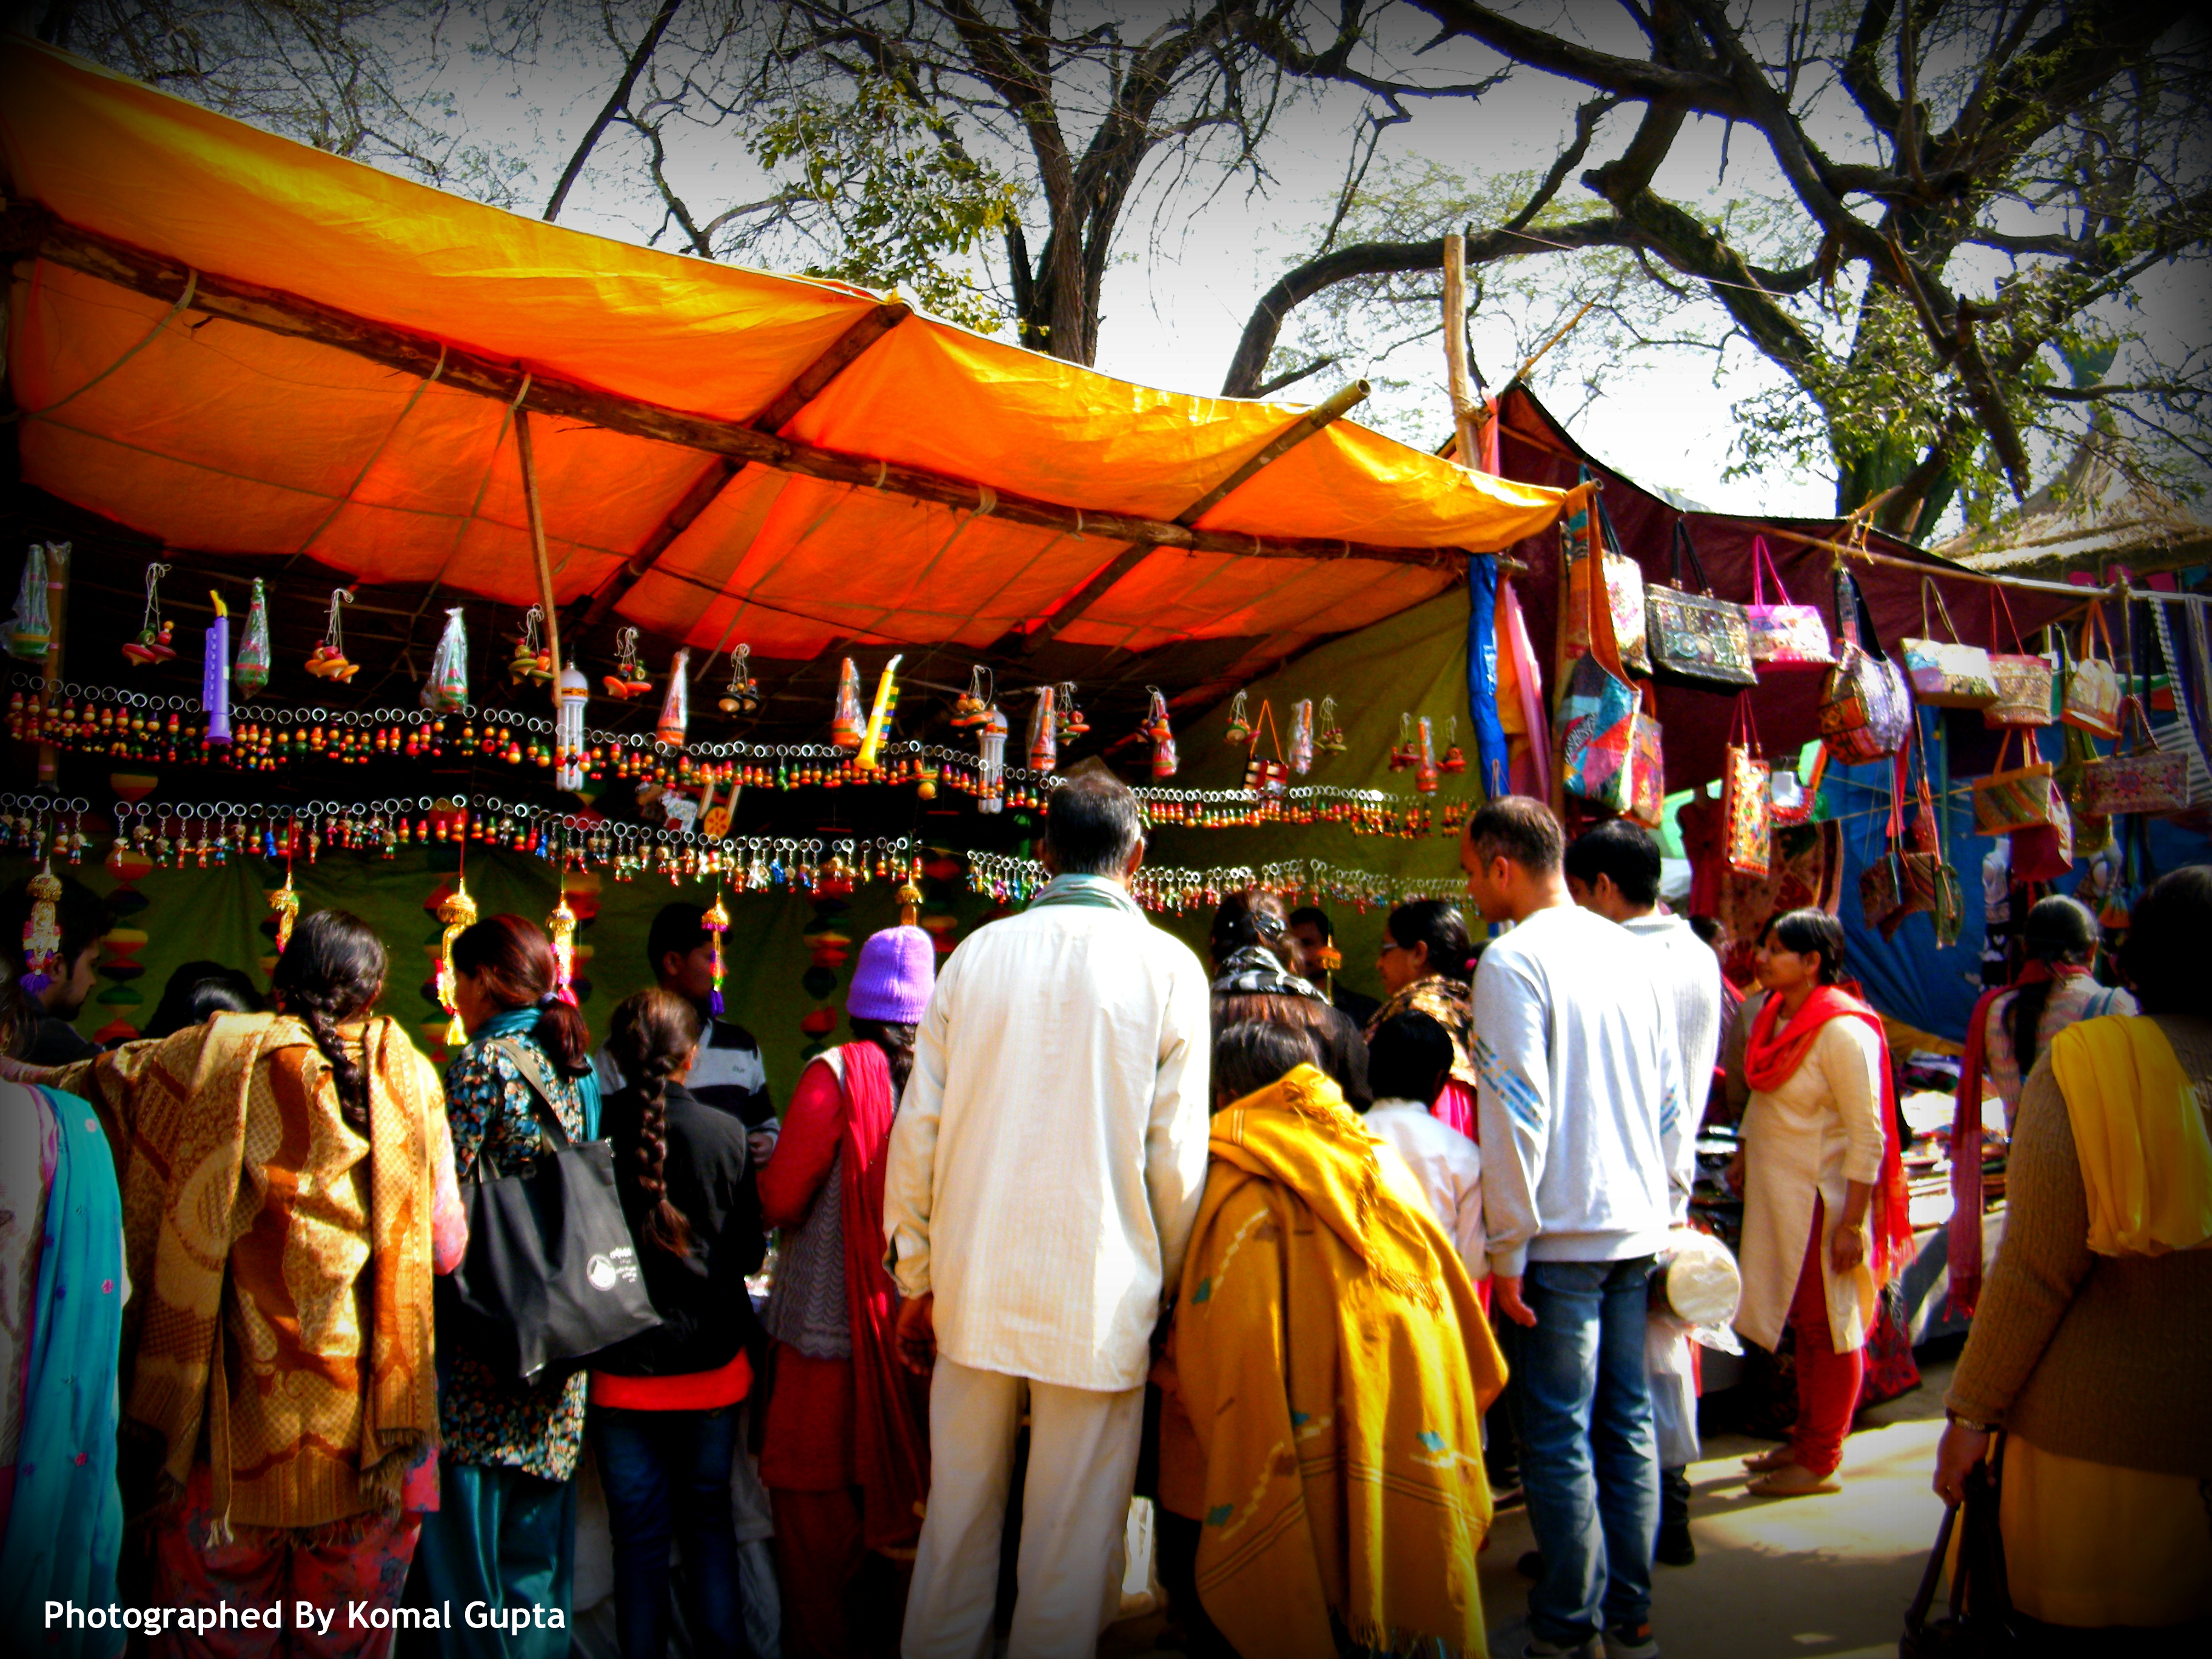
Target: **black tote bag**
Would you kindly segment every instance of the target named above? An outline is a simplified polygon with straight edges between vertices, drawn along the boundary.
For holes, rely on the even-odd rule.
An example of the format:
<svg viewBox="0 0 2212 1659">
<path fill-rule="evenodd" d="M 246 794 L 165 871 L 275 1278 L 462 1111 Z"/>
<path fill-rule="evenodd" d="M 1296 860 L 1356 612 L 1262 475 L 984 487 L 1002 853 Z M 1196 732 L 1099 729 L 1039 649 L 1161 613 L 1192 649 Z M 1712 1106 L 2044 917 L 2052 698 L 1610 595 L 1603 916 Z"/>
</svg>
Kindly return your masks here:
<svg viewBox="0 0 2212 1659">
<path fill-rule="evenodd" d="M 501 1045 L 521 1072 L 541 1120 L 541 1155 L 526 1175 L 485 1180 L 480 1171 L 462 1187 L 471 1235 L 462 1267 L 440 1283 L 441 1330 L 453 1329 L 462 1347 L 508 1383 L 528 1384 L 569 1371 L 591 1355 L 659 1325 L 617 1196 L 611 1142 L 573 1143 L 549 1102 L 552 1085 L 539 1056 L 529 1046 L 505 1040 Z"/>
</svg>

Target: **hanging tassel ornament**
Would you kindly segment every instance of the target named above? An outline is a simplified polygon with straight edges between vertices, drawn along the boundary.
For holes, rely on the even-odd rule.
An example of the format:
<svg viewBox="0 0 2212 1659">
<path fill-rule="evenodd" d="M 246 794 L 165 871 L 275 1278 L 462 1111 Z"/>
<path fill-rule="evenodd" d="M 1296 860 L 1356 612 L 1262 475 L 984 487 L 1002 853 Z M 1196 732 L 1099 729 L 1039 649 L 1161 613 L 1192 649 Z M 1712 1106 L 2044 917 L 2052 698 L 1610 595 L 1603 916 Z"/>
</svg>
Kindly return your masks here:
<svg viewBox="0 0 2212 1659">
<path fill-rule="evenodd" d="M 1225 741 L 1231 745 L 1249 745 L 1254 741 L 1255 729 L 1248 711 L 1247 692 L 1240 690 L 1234 695 Z"/>
<path fill-rule="evenodd" d="M 477 921 L 477 905 L 466 890 L 465 874 L 457 876 L 454 891 L 440 904 L 437 914 L 444 927 L 436 987 L 439 1000 L 451 1017 L 443 1039 L 446 1047 L 458 1050 L 468 1039 L 455 1002 L 456 975 L 452 952 L 456 938 Z"/>
<path fill-rule="evenodd" d="M 12 655 L 27 661 L 43 661 L 53 642 L 50 617 L 47 550 L 44 544 L 33 543 L 29 547 L 14 612 L 9 623 L 7 648 Z"/>
<path fill-rule="evenodd" d="M 228 746 L 231 744 L 230 708 L 229 620 L 226 605 L 219 593 L 210 591 L 215 614 L 213 624 L 206 630 L 201 700 L 204 722 L 204 740 L 207 744 Z"/>
<path fill-rule="evenodd" d="M 833 718 L 831 736 L 833 744 L 841 748 L 858 750 L 864 742 L 864 728 L 860 709 L 860 685 L 857 667 L 850 657 L 842 662 Z"/>
<path fill-rule="evenodd" d="M 645 696 L 652 690 L 651 678 L 637 653 L 638 629 L 629 626 L 619 630 L 617 638 L 617 663 L 615 672 L 602 678 L 602 685 L 608 695 L 627 701 Z"/>
<path fill-rule="evenodd" d="M 423 708 L 436 714 L 461 710 L 468 703 L 467 641 L 463 610 L 457 607 L 447 610 L 447 622 L 434 651 L 429 673 L 422 690 L 421 700 Z"/>
<path fill-rule="evenodd" d="M 567 790 L 580 790 L 585 782 L 586 716 L 590 682 L 572 661 L 562 669 L 556 689 L 556 787 Z"/>
<path fill-rule="evenodd" d="M 688 726 L 689 703 L 688 678 L 689 647 L 679 647 L 672 660 L 669 681 L 656 724 L 655 735 L 659 741 L 672 749 L 681 750 L 685 745 Z"/>
<path fill-rule="evenodd" d="M 854 763 L 856 771 L 872 773 L 882 770 L 881 752 L 888 722 L 896 707 L 898 692 L 895 676 L 903 653 L 893 655 L 881 672 L 864 737 Z"/>
<path fill-rule="evenodd" d="M 1160 688 L 1148 686 L 1148 712 L 1140 734 L 1153 744 L 1152 773 L 1155 780 L 1164 780 L 1173 776 L 1177 769 L 1178 759 L 1166 700 Z"/>
<path fill-rule="evenodd" d="M 569 906 L 564 888 L 547 921 L 547 929 L 555 960 L 553 994 L 574 1006 L 574 939 L 579 919 Z"/>
<path fill-rule="evenodd" d="M 337 588 L 331 592 L 325 638 L 311 653 L 306 664 L 307 672 L 314 676 L 343 683 L 349 682 L 358 671 L 358 665 L 348 660 L 343 653 L 342 631 L 342 606 L 354 601 L 354 591 L 349 588 Z"/>
<path fill-rule="evenodd" d="M 234 689 L 238 696 L 250 700 L 265 688 L 269 681 L 272 663 L 264 582 L 257 577 L 252 582 L 251 601 L 233 673 Z M 162 625 L 162 638 L 166 641 L 168 627 Z"/>
<path fill-rule="evenodd" d="M 763 706 L 762 694 L 749 669 L 750 645 L 741 642 L 732 650 L 730 682 L 718 702 L 719 710 L 726 714 L 744 717 L 758 714 Z"/>
<path fill-rule="evenodd" d="M 1304 777 L 1310 771 L 1315 755 L 1314 706 L 1311 699 L 1302 699 L 1293 703 L 1293 722 L 1289 761 L 1292 773 Z"/>
<path fill-rule="evenodd" d="M 1028 764 L 1031 770 L 1042 773 L 1054 772 L 1057 764 L 1056 688 L 1048 685 L 1038 688 L 1028 729 Z"/>
<path fill-rule="evenodd" d="M 31 902 L 20 941 L 26 970 L 18 983 L 21 996 L 34 1000 L 57 981 L 62 970 L 61 940 L 58 920 L 58 904 L 63 892 L 60 879 L 51 871 L 51 856 L 28 884 L 27 891 Z"/>
<path fill-rule="evenodd" d="M 270 908 L 276 912 L 276 942 L 277 952 L 281 957 L 288 946 L 301 906 L 300 898 L 295 886 L 291 870 L 288 867 L 285 884 L 282 888 L 270 895 L 268 901 Z"/>
<path fill-rule="evenodd" d="M 149 562 L 144 576 L 146 599 L 141 629 L 136 638 L 120 647 L 126 661 L 135 666 L 173 660 L 177 653 L 173 644 L 173 625 L 161 617 L 158 589 L 161 578 L 173 568 L 169 563 Z"/>
<path fill-rule="evenodd" d="M 712 988 L 709 997 L 709 1007 L 712 1016 L 718 1018 L 725 1012 L 722 986 L 725 972 L 724 937 L 732 921 L 718 884 L 714 903 L 701 918 L 701 926 L 708 933 L 711 947 Z"/>
</svg>

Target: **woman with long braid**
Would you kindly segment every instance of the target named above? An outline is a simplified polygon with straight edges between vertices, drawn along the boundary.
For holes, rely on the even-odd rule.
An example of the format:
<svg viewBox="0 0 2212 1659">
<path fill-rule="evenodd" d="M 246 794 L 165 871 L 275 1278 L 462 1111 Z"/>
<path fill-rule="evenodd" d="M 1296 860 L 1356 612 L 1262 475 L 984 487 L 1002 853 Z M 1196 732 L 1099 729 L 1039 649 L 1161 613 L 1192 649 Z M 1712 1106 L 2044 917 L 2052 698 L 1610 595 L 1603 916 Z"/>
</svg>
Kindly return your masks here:
<svg viewBox="0 0 2212 1659">
<path fill-rule="evenodd" d="M 748 1127 L 739 1118 L 698 1101 L 684 1085 L 697 1057 L 703 1024 L 689 1000 L 656 988 L 629 997 L 613 1013 L 607 1047 L 627 1085 L 606 1103 L 606 1133 L 615 1149 L 617 1188 L 660 1326 L 592 1358 L 589 1425 L 608 1502 L 613 1542 L 618 1636 L 623 1659 L 657 1659 L 667 1650 L 672 1541 L 681 1543 L 685 1621 L 693 1652 L 707 1659 L 749 1659 L 730 1489 L 742 1403 L 752 1382 L 747 1348 L 758 1334 L 744 1279 L 763 1255 L 757 1200 L 747 1181 Z"/>
<path fill-rule="evenodd" d="M 531 1627 L 441 1630 L 423 1650 L 500 1659 L 566 1659 L 574 1557 L 575 1475 L 584 1431 L 586 1381 L 581 1371 L 529 1385 L 510 1384 L 475 1358 L 447 1344 L 438 1353 L 440 1410 L 444 1434 L 441 1507 L 428 1521 L 408 1595 L 413 1605 L 464 1608 L 472 1602 L 524 1613 Z M 544 933 L 521 917 L 501 914 L 465 929 L 453 941 L 454 1006 L 470 1042 L 447 1066 L 445 1095 L 459 1179 L 520 1176 L 535 1166 L 549 1110 L 575 1142 L 597 1138 L 599 1103 L 585 1021 L 573 1002 L 556 994 L 555 955 Z"/>
<path fill-rule="evenodd" d="M 275 1013 L 220 1013 L 204 1024 L 27 1078 L 87 1097 L 108 1131 L 121 1185 L 127 1275 L 136 1291 L 125 1316 L 120 1385 L 125 1498 L 151 1565 L 146 1604 L 392 1607 L 416 1548 L 423 1511 L 436 1506 L 438 1414 L 432 1363 L 431 1274 L 458 1267 L 467 1242 L 437 1076 L 395 1020 L 370 1012 L 385 984 L 386 953 L 362 921 L 325 910 L 301 920 L 274 972 Z M 318 1651 L 381 1654 L 391 1632 L 348 1626 L 342 1611 Z M 266 1646 L 264 1632 L 221 1629 L 188 1638 L 196 1654 Z M 181 1652 L 187 1641 L 171 1631 L 149 1642 L 155 1655 Z M 88 1293 L 121 1295 L 121 1285 L 89 1285 Z"/>
</svg>

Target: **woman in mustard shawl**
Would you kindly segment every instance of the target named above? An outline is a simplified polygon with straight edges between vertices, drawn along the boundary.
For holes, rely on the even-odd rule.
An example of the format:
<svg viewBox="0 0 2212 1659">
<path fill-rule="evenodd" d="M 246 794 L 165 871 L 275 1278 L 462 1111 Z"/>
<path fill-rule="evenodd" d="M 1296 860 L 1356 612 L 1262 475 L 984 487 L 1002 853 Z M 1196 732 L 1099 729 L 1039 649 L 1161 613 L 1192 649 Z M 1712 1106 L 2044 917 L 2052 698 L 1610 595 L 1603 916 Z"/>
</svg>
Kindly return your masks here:
<svg viewBox="0 0 2212 1659">
<path fill-rule="evenodd" d="M 1304 1035 L 1247 1023 L 1218 1038 L 1209 1176 L 1185 1264 L 1171 1343 L 1175 1410 L 1163 1413 L 1162 1508 L 1200 1521 L 1194 1583 L 1206 1614 L 1231 1648 L 1252 1659 L 1334 1659 L 1342 1647 L 1478 1656 L 1486 1651 L 1475 1560 L 1492 1517 L 1480 1446 L 1480 1413 L 1502 1387 L 1505 1370 L 1463 1267 L 1407 1171 L 1346 1108 L 1336 1085 L 1313 1064 Z"/>
</svg>

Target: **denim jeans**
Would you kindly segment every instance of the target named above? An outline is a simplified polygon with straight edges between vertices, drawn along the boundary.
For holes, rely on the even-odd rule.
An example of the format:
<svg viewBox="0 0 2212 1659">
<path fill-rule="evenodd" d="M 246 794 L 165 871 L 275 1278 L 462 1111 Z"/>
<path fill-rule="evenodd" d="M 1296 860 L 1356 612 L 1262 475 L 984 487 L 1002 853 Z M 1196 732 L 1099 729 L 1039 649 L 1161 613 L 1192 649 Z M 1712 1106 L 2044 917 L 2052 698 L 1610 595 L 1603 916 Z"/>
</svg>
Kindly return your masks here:
<svg viewBox="0 0 2212 1659">
<path fill-rule="evenodd" d="M 661 1659 L 668 1650 L 672 1540 L 680 1536 L 684 1557 L 684 1606 L 691 1651 L 705 1659 L 751 1659 L 742 1617 L 730 1484 L 740 1413 L 735 1406 L 710 1411 L 636 1411 L 593 1407 L 589 1423 L 610 1511 L 616 1584 L 617 1633 L 623 1659 Z"/>
<path fill-rule="evenodd" d="M 1530 1261 L 1522 1295 L 1538 1321 L 1532 1328 L 1501 1321 L 1507 1358 L 1519 1385 L 1514 1393 L 1528 1507 L 1544 1573 L 1530 1591 L 1530 1625 L 1537 1637 L 1569 1648 L 1589 1640 L 1604 1626 L 1639 1626 L 1649 1620 L 1653 1544 L 1659 1516 L 1659 1473 L 1644 1353 L 1648 1290 L 1655 1258 L 1644 1256 L 1611 1262 Z"/>
</svg>

